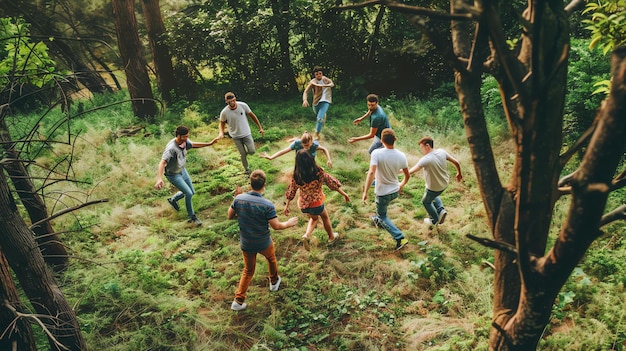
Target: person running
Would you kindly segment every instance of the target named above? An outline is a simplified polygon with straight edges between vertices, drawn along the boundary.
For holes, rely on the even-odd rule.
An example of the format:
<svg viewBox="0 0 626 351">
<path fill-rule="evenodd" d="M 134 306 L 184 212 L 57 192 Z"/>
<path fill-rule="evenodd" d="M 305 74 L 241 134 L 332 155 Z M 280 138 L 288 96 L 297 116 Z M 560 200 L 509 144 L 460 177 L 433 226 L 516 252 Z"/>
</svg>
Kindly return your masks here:
<svg viewBox="0 0 626 351">
<path fill-rule="evenodd" d="M 311 134 L 307 131 L 305 131 L 300 139 L 294 138 L 290 139 L 291 143 L 287 148 L 281 150 L 270 156 L 265 152 L 261 153 L 260 156 L 269 160 L 272 160 L 285 154 L 293 150 L 297 152 L 299 150 L 304 149 L 309 150 L 313 157 L 316 157 L 316 151 L 318 150 L 322 151 L 325 155 L 327 160 L 327 166 L 332 169 L 332 163 L 329 152 L 326 148 L 321 146 L 317 140 L 313 140 Z"/>
<path fill-rule="evenodd" d="M 297 152 L 293 176 L 285 194 L 287 200 L 285 205 L 284 214 L 289 216 L 289 206 L 291 202 L 295 197 L 297 191 L 300 190 L 300 195 L 298 199 L 298 205 L 303 213 L 307 214 L 309 220 L 306 231 L 303 237 L 305 247 L 308 251 L 310 237 L 317 224 L 320 217 L 327 233 L 329 243 L 335 242 L 340 234 L 333 232 L 332 225 L 327 211 L 324 205 L 325 196 L 322 190 L 322 185 L 325 184 L 332 190 L 338 192 L 344 196 L 346 203 L 349 202 L 349 197 L 341 188 L 341 183 L 334 177 L 326 172 L 316 164 L 315 159 L 308 150 L 302 149 Z"/>
<path fill-rule="evenodd" d="M 447 167 L 447 161 L 451 162 L 455 167 L 457 171 L 456 179 L 461 182 L 462 178 L 460 163 L 444 149 L 434 149 L 434 141 L 431 137 L 427 136 L 420 139 L 418 143 L 420 149 L 424 156 L 420 159 L 416 165 L 409 169 L 409 173 L 413 173 L 420 170 L 424 169 L 425 187 L 425 192 L 422 199 L 422 203 L 430 217 L 424 218 L 424 221 L 431 229 L 436 225 L 444 223 L 447 213 L 439 196 L 447 187 L 450 180 L 450 176 Z"/>
<path fill-rule="evenodd" d="M 361 140 L 374 139 L 367 152 L 371 155 L 374 150 L 384 147 L 381 141 L 381 133 L 386 128 L 391 128 L 389 120 L 386 114 L 380 105 L 378 96 L 374 94 L 369 94 L 366 99 L 368 111 L 361 117 L 354 120 L 353 124 L 357 125 L 367 117 L 369 117 L 370 130 L 369 134 L 356 137 L 352 137 L 348 139 L 349 144 Z"/>
<path fill-rule="evenodd" d="M 329 107 L 332 102 L 332 88 L 334 84 L 332 80 L 324 76 L 321 67 L 315 66 L 313 70 L 314 78 L 310 81 L 305 89 L 304 88 L 302 99 L 303 103 L 302 104 L 303 107 L 309 107 L 308 96 L 308 91 L 312 89 L 313 93 L 313 110 L 316 115 L 315 141 L 319 139 L 319 135 L 326 119 L 326 115 Z"/>
<path fill-rule="evenodd" d="M 250 171 L 247 159 L 247 155 L 254 154 L 256 150 L 247 118 L 252 119 L 254 123 L 258 126 L 260 134 L 264 136 L 264 131 L 258 118 L 245 102 L 237 101 L 235 94 L 229 91 L 225 95 L 225 101 L 227 105 L 223 109 L 220 114 L 219 134 L 213 141 L 223 139 L 227 124 L 229 133 L 240 154 L 242 164 L 247 175 Z"/>
<path fill-rule="evenodd" d="M 208 142 L 192 142 L 189 138 L 189 128 L 180 124 L 175 131 L 175 138 L 168 142 L 162 155 L 157 171 L 157 179 L 154 187 L 159 190 L 164 187 L 163 174 L 179 191 L 169 198 L 167 200 L 176 211 L 181 210 L 177 201 L 185 197 L 185 204 L 189 220 L 187 220 L 199 226 L 203 223 L 195 214 L 192 203 L 192 197 L 195 193 L 192 181 L 186 169 L 187 154 L 187 150 L 194 148 L 201 148 L 214 144 L 215 140 Z"/>
<path fill-rule="evenodd" d="M 384 147 L 373 151 L 371 155 L 370 166 L 366 179 L 363 195 L 363 202 L 367 202 L 368 192 L 374 179 L 376 179 L 375 189 L 376 201 L 376 215 L 371 217 L 376 227 L 382 227 L 387 230 L 396 241 L 396 250 L 403 248 L 409 241 L 387 216 L 387 209 L 390 202 L 398 197 L 403 187 L 408 181 L 410 177 L 408 166 L 408 162 L 405 154 L 394 148 L 394 145 L 397 139 L 394 131 L 390 128 L 386 128 L 382 131 L 381 138 Z M 404 179 L 400 183 L 398 179 L 398 170 L 402 170 L 404 174 Z"/>
<path fill-rule="evenodd" d="M 245 300 L 247 291 L 255 272 L 257 254 L 259 253 L 267 259 L 269 270 L 269 289 L 272 293 L 278 290 L 282 280 L 278 272 L 278 265 L 273 241 L 270 235 L 270 227 L 275 230 L 282 230 L 297 225 L 298 217 L 293 217 L 283 223 L 278 220 L 275 206 L 268 200 L 263 197 L 266 185 L 266 174 L 261 170 L 254 170 L 249 177 L 252 190 L 244 194 L 238 186 L 235 192 L 235 197 L 227 213 L 228 220 L 237 219 L 240 231 L 240 246 L 242 251 L 244 266 L 235 296 L 231 306 L 231 310 L 240 311 L 247 307 Z"/>
</svg>

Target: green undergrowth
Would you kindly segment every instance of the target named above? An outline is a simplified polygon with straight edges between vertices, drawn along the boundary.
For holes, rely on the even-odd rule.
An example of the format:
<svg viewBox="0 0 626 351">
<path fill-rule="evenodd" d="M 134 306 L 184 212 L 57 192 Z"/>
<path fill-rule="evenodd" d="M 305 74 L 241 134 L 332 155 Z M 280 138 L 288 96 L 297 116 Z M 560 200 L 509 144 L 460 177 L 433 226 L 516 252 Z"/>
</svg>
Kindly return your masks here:
<svg viewBox="0 0 626 351">
<path fill-rule="evenodd" d="M 279 292 L 269 293 L 266 261 L 259 255 L 256 274 L 248 291 L 246 311 L 234 312 L 229 309 L 243 267 L 236 222 L 225 218 L 236 186 L 249 187 L 233 142 L 227 138 L 210 147 L 189 151 L 188 168 L 195 185 L 194 208 L 204 223 L 200 228 L 187 223 L 185 211 L 175 212 L 165 200 L 176 190 L 167 183 L 165 190 L 154 190 L 156 168 L 163 149 L 177 124 L 189 124 L 193 141 L 209 141 L 217 135 L 219 108 L 191 104 L 161 117 L 160 123 L 131 136 L 114 137 L 120 129 L 139 124 L 128 110 L 104 110 L 73 121 L 81 129 L 70 168 L 72 175 L 83 183 L 59 183 L 49 186 L 55 189 L 55 212 L 86 200 L 109 199 L 56 219 L 54 224 L 75 258 L 68 270 L 57 279 L 74 307 L 91 350 L 487 350 L 493 286 L 492 251 L 467 239 L 464 235 L 490 236 L 456 100 L 437 99 L 426 101 L 389 99 L 381 101 L 399 138 L 397 148 L 408 155 L 410 167 L 421 157 L 416 141 L 423 135 L 432 135 L 436 143 L 461 161 L 465 181 L 453 182 L 441 197 L 449 213 L 446 223 L 431 231 L 422 223 L 426 213 L 420 202 L 425 187 L 421 173 L 414 174 L 399 198 L 389 207 L 389 215 L 410 241 L 400 253 L 393 250 L 395 243 L 387 232 L 373 227 L 368 217 L 375 211 L 373 188 L 366 203 L 360 201 L 369 160 L 367 140 L 349 145 L 347 138 L 369 133 L 367 122 L 354 126 L 352 121 L 366 111 L 366 102 L 336 101 L 330 108 L 320 143 L 330 150 L 334 167 L 328 169 L 323 153 L 317 156 L 318 163 L 340 180 L 351 201 L 345 204 L 341 195 L 326 189 L 326 205 L 340 240 L 331 246 L 321 225 L 316 229 L 308 252 L 300 241 L 307 219 L 292 203 L 291 214 L 300 218 L 298 227 L 273 232 L 282 282 Z M 592 249 L 564 289 L 554 309 L 554 316 L 541 343 L 541 350 L 623 350 L 624 340 L 624 244 L 619 234 L 625 227 L 615 225 Z M 266 130 L 263 137 L 252 124 L 258 154 L 249 156 L 250 167 L 263 169 L 269 178 L 265 196 L 276 205 L 280 220 L 284 220 L 284 195 L 293 167 L 293 153 L 271 161 L 258 157 L 259 152 L 273 153 L 289 145 L 289 139 L 315 127 L 313 111 L 299 107 L 299 100 L 276 102 L 247 101 L 256 113 Z M 506 165 L 515 152 L 503 129 L 507 124 L 495 113 L 488 113 L 498 161 Z M 60 161 L 68 146 L 49 144 L 37 159 L 42 164 L 51 166 Z M 558 209 L 554 219 L 562 218 L 564 210 Z"/>
</svg>

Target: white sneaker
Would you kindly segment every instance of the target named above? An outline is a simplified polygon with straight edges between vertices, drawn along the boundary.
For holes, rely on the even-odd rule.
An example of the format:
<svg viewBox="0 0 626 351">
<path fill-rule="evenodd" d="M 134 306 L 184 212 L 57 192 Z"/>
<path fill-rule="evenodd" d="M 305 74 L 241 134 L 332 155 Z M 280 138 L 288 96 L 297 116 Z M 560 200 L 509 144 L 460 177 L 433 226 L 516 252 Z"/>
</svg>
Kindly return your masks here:
<svg viewBox="0 0 626 351">
<path fill-rule="evenodd" d="M 439 214 L 439 220 L 438 222 L 439 224 L 443 224 L 445 219 L 447 215 L 447 212 L 444 208 Z"/>
<path fill-rule="evenodd" d="M 235 300 L 234 299 L 231 305 L 231 309 L 235 311 L 240 311 L 246 309 L 247 305 L 244 301 L 242 304 L 240 304 Z"/>
<path fill-rule="evenodd" d="M 270 280 L 270 283 L 269 290 L 272 292 L 278 291 L 279 289 L 280 284 L 282 280 L 280 276 L 278 276 L 278 279 L 276 283 L 274 284 L 273 285 Z"/>
<path fill-rule="evenodd" d="M 435 226 L 434 225 L 431 218 L 427 217 L 425 218 L 424 219 L 424 223 L 428 225 L 429 229 L 431 229 Z"/>
</svg>

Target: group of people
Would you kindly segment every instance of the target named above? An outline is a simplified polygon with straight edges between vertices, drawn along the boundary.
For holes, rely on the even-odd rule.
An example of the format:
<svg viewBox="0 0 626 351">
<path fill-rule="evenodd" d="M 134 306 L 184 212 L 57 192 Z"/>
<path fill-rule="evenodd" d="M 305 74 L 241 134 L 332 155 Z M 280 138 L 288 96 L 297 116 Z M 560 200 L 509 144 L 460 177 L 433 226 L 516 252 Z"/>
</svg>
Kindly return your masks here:
<svg viewBox="0 0 626 351">
<path fill-rule="evenodd" d="M 249 176 L 251 190 L 245 193 L 237 186 L 235 197 L 227 213 L 228 219 L 237 219 L 240 230 L 240 246 L 243 254 L 244 268 L 231 308 L 236 311 L 246 309 L 245 296 L 255 271 L 257 252 L 268 259 L 270 280 L 269 291 L 278 291 L 281 282 L 273 243 L 269 229 L 280 230 L 297 225 L 297 216 L 283 222 L 279 221 L 275 206 L 263 196 L 266 185 L 266 174 L 261 170 L 250 171 L 246 156 L 256 152 L 247 118 L 255 122 L 262 136 L 264 132 L 259 120 L 247 104 L 237 101 L 232 91 L 225 94 L 226 107 L 220 113 L 219 135 L 209 142 L 192 142 L 189 138 L 189 128 L 182 126 L 176 127 L 175 136 L 166 146 L 157 170 L 156 190 L 164 187 L 163 175 L 179 190 L 167 200 L 176 211 L 181 210 L 178 201 L 184 197 L 189 221 L 201 226 L 201 220 L 195 215 L 192 204 L 192 197 L 195 192 L 192 182 L 185 168 L 187 150 L 209 146 L 223 138 L 226 126 L 240 154 L 245 171 Z M 429 216 L 423 220 L 431 228 L 445 221 L 447 213 L 439 196 L 448 185 L 450 178 L 447 168 L 447 162 L 451 162 L 456 168 L 456 180 L 462 181 L 461 164 L 444 149 L 434 149 L 434 140 L 429 136 L 419 140 L 418 144 L 423 155 L 415 166 L 409 168 L 406 155 L 395 148 L 397 137 L 375 94 L 367 95 L 368 112 L 353 121 L 355 125 L 369 117 L 370 132 L 365 135 L 349 138 L 349 144 L 361 140 L 374 139 L 369 148 L 370 162 L 362 196 L 363 203 L 367 201 L 370 188 L 374 186 L 376 214 L 370 218 L 375 226 L 387 230 L 396 242 L 396 251 L 407 245 L 408 240 L 387 215 L 387 207 L 399 194 L 407 183 L 412 173 L 423 170 L 426 186 L 422 202 Z M 306 88 L 303 97 L 303 106 L 308 106 L 307 92 L 312 86 L 314 95 L 313 102 L 317 120 L 315 137 L 306 131 L 299 139 L 293 139 L 288 147 L 273 154 L 262 153 L 261 157 L 271 160 L 288 153 L 293 150 L 296 154 L 293 175 L 285 193 L 286 199 L 284 213 L 288 217 L 290 204 L 299 190 L 298 208 L 310 218 L 302 238 L 305 248 L 309 250 L 309 240 L 320 219 L 327 234 L 329 244 L 339 240 L 339 234 L 333 230 L 330 218 L 324 204 L 325 196 L 322 188 L 324 184 L 330 189 L 343 195 L 346 202 L 350 201 L 349 195 L 342 189 L 340 181 L 317 165 L 315 160 L 317 149 L 325 154 L 328 168 L 332 168 L 332 162 L 328 150 L 320 145 L 318 140 L 331 97 L 330 88 L 335 85 L 317 67 L 314 71 L 315 77 Z M 404 175 L 400 181 L 399 173 Z"/>
</svg>

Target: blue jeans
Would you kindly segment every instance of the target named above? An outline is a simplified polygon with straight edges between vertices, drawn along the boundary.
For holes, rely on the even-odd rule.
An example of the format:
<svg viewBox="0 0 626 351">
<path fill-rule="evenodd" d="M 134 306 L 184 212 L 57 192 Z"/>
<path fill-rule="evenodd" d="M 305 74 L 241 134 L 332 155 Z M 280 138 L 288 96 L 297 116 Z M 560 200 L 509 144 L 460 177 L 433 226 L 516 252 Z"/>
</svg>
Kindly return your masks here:
<svg viewBox="0 0 626 351">
<path fill-rule="evenodd" d="M 185 197 L 185 203 L 188 216 L 191 218 L 195 215 L 193 208 L 192 201 L 192 197 L 195 193 L 195 191 L 190 177 L 186 169 L 182 169 L 184 170 L 179 174 L 170 175 L 166 175 L 166 177 L 179 191 L 171 198 L 175 201 L 177 201 L 184 197 Z"/>
<path fill-rule="evenodd" d="M 422 203 L 426 210 L 432 220 L 433 224 L 438 223 L 439 219 L 439 214 L 444 208 L 442 201 L 438 196 L 446 189 L 439 191 L 432 191 L 426 188 L 424 195 L 422 199 Z"/>
<path fill-rule="evenodd" d="M 381 140 L 378 136 L 375 136 L 373 141 L 368 150 L 369 155 L 370 154 L 375 150 L 383 147 L 384 146 Z"/>
<path fill-rule="evenodd" d="M 329 107 L 330 103 L 324 101 L 320 101 L 317 105 L 313 106 L 313 110 L 316 115 L 316 129 L 315 129 L 317 133 L 321 132 L 321 130 L 324 124 L 327 111 Z"/>
<path fill-rule="evenodd" d="M 377 215 L 382 225 L 391 235 L 394 239 L 398 240 L 404 238 L 403 234 L 391 221 L 387 216 L 387 209 L 390 202 L 395 199 L 399 196 L 398 192 L 397 192 L 382 196 L 376 196 L 376 209 Z"/>
</svg>

